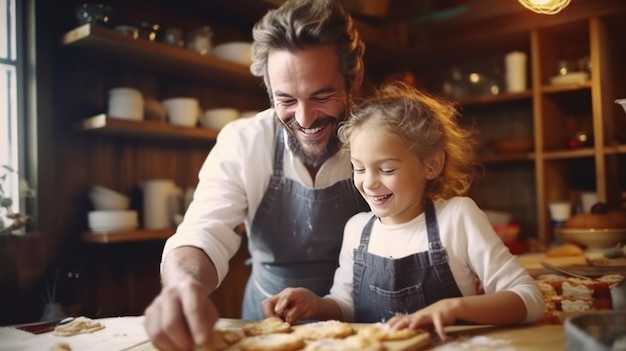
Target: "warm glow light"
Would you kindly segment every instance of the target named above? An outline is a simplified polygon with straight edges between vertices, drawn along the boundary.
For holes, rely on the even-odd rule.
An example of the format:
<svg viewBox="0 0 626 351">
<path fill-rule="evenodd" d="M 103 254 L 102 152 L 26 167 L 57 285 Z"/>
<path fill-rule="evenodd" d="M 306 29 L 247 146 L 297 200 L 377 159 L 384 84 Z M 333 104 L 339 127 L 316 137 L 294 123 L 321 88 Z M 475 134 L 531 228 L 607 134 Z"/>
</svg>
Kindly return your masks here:
<svg viewBox="0 0 626 351">
<path fill-rule="evenodd" d="M 532 11 L 541 14 L 553 15 L 559 12 L 563 9 L 569 4 L 571 0 L 518 0 L 523 6 Z"/>
</svg>

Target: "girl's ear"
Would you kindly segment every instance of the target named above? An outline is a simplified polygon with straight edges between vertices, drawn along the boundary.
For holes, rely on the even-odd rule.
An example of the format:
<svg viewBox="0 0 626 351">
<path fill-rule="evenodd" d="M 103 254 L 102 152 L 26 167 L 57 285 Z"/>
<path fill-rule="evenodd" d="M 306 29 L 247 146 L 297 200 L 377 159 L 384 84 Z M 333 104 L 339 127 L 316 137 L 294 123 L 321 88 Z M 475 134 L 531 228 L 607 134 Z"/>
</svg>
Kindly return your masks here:
<svg viewBox="0 0 626 351">
<path fill-rule="evenodd" d="M 434 154 L 430 156 L 426 162 L 427 171 L 426 172 L 426 178 L 430 180 L 437 178 L 442 171 L 445 161 L 445 155 L 444 151 L 440 150 L 434 153 Z"/>
</svg>

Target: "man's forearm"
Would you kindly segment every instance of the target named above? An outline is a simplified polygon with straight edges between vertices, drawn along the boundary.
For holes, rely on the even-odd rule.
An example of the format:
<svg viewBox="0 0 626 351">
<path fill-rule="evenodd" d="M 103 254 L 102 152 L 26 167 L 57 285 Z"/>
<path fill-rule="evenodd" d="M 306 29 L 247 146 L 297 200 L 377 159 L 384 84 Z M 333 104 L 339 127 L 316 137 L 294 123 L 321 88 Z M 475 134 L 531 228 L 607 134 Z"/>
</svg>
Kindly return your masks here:
<svg viewBox="0 0 626 351">
<path fill-rule="evenodd" d="M 199 282 L 204 286 L 208 288 L 210 293 L 214 291 L 218 282 L 217 272 L 215 266 L 206 254 L 200 249 L 194 247 L 187 246 L 174 249 L 168 254 L 164 262 L 162 274 L 162 281 L 163 285 L 174 284 L 179 281 L 191 278 Z"/>
</svg>

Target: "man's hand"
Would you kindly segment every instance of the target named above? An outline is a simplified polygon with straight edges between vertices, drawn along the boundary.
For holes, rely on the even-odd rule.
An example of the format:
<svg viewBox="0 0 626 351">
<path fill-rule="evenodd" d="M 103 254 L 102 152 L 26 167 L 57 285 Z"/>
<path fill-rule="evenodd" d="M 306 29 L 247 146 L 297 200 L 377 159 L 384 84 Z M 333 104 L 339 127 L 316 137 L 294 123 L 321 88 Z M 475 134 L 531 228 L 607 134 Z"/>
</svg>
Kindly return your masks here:
<svg viewBox="0 0 626 351">
<path fill-rule="evenodd" d="M 205 254 L 201 250 L 189 247 L 174 249 L 168 256 L 164 263 L 163 278 L 164 284 L 162 290 L 145 311 L 145 329 L 154 346 L 161 350 L 191 350 L 195 347 L 208 344 L 212 335 L 213 327 L 219 317 L 218 311 L 209 297 L 217 283 L 216 274 L 214 266 Z"/>
</svg>

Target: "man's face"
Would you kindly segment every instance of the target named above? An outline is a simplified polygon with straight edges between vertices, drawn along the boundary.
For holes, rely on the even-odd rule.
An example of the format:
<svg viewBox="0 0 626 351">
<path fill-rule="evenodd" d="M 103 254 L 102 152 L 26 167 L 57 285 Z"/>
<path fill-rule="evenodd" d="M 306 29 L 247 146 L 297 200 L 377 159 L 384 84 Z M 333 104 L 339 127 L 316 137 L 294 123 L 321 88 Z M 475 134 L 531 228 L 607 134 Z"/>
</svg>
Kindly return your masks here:
<svg viewBox="0 0 626 351">
<path fill-rule="evenodd" d="M 345 118 L 348 97 L 345 90 L 344 79 L 340 72 L 337 54 L 331 46 L 323 46 L 292 52 L 281 50 L 270 51 L 268 59 L 268 72 L 274 105 L 277 115 L 291 132 L 289 138 L 289 144 L 296 155 L 308 166 L 318 167 L 338 150 L 339 142 L 336 135 L 337 124 Z"/>
</svg>

